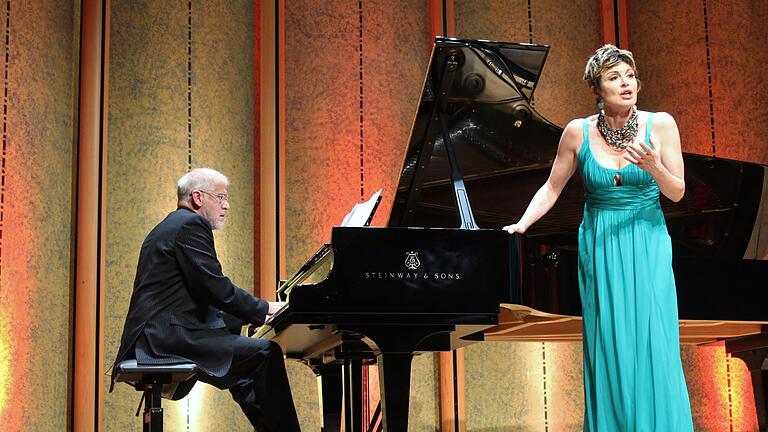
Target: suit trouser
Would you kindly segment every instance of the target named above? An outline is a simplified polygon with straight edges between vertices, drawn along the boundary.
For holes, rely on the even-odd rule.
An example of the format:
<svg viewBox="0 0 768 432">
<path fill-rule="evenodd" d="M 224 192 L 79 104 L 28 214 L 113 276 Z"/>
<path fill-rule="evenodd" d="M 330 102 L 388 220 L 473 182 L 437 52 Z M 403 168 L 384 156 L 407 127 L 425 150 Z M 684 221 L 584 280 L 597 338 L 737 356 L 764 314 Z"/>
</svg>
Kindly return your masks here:
<svg viewBox="0 0 768 432">
<path fill-rule="evenodd" d="M 239 336 L 235 343 L 232 363 L 228 373 L 221 378 L 202 374 L 197 376 L 198 380 L 222 389 L 228 389 L 256 430 L 260 432 L 299 432 L 300 428 L 295 409 L 286 372 L 282 351 L 278 344 L 271 341 Z"/>
</svg>

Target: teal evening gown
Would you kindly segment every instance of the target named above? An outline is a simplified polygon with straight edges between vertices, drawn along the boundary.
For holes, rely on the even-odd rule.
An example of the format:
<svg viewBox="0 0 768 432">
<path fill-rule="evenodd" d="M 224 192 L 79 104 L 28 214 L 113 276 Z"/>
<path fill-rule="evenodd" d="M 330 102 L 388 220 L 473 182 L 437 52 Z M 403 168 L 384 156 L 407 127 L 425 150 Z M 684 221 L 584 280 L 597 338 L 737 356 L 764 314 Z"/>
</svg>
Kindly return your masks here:
<svg viewBox="0 0 768 432">
<path fill-rule="evenodd" d="M 584 185 L 586 198 L 582 223 L 579 229 L 578 275 L 583 311 L 583 348 L 585 405 L 584 432 L 681 432 L 693 430 L 689 399 L 681 362 L 676 292 L 672 266 L 671 242 L 659 201 L 659 188 L 651 176 L 632 163 L 617 171 L 603 167 L 593 156 L 589 145 L 588 122 L 584 119 L 584 140 L 578 155 L 578 164 Z M 645 143 L 650 147 L 652 112 L 647 121 Z M 621 175 L 621 186 L 615 186 L 615 174 Z"/>
</svg>

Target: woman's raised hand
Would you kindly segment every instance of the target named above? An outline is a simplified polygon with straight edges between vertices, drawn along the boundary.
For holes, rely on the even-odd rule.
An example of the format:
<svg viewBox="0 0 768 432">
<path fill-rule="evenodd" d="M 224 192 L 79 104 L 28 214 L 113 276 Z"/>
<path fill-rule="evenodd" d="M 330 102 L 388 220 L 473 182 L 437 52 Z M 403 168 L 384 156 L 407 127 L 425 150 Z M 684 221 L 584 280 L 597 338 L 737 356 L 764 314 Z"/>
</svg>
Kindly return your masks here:
<svg viewBox="0 0 768 432">
<path fill-rule="evenodd" d="M 629 146 L 626 149 L 627 152 L 624 159 L 638 166 L 638 167 L 652 175 L 661 170 L 663 166 L 661 160 L 660 152 L 641 142 L 639 145 Z M 655 141 L 652 136 L 651 141 Z"/>
</svg>

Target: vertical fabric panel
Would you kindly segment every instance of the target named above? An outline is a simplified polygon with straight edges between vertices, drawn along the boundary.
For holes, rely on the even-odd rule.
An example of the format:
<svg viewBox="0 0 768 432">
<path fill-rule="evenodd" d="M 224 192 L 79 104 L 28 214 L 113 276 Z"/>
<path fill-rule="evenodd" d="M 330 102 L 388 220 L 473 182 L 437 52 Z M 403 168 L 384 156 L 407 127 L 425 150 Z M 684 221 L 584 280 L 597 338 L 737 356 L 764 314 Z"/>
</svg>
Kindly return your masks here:
<svg viewBox="0 0 768 432">
<path fill-rule="evenodd" d="M 558 342 L 545 344 L 546 356 L 547 409 L 549 430 L 556 431 L 582 431 L 583 423 L 584 396 L 583 387 L 583 369 L 582 342 Z"/>
<path fill-rule="evenodd" d="M 672 4 L 661 1 L 628 1 L 631 48 L 638 58 L 641 79 L 645 78 L 641 99 L 648 101 L 651 109 L 668 111 L 676 118 L 681 134 L 683 149 L 690 152 L 760 163 L 768 163 L 768 147 L 765 142 L 768 126 L 764 120 L 768 115 L 768 90 L 752 71 L 759 70 L 768 60 L 768 53 L 764 48 L 768 40 L 763 28 L 768 20 L 768 12 L 756 2 L 731 2 L 691 1 Z M 667 31 L 675 28 L 686 28 L 681 32 Z"/>
<path fill-rule="evenodd" d="M 683 348 L 681 357 L 685 366 L 685 372 L 695 430 L 700 431 L 720 431 L 729 430 L 729 417 L 727 409 L 728 400 L 727 389 L 727 378 L 724 359 L 724 349 L 720 347 L 697 348 L 688 346 Z"/>
<path fill-rule="evenodd" d="M 768 134 L 768 88 L 759 73 L 768 62 L 768 35 L 765 30 L 768 20 L 768 12 L 764 3 L 755 1 L 721 2 L 708 0 L 707 4 L 708 24 L 707 28 L 710 38 L 710 44 L 716 142 L 716 156 L 721 157 L 768 164 L 768 146 L 765 141 Z"/>
<path fill-rule="evenodd" d="M 541 75 L 541 80 L 534 93 L 534 106 L 536 110 L 553 123 L 563 127 L 572 119 L 586 117 L 597 112 L 594 95 L 582 78 L 586 61 L 600 45 L 599 30 L 599 13 L 597 1 L 585 0 L 570 2 L 563 2 L 556 0 L 532 0 L 531 13 L 533 42 L 550 45 L 551 49 Z"/>
<path fill-rule="evenodd" d="M 183 1 L 165 2 L 112 0 L 111 11 L 108 198 L 107 207 L 107 284 L 105 322 L 105 361 L 110 363 L 114 360 L 130 298 L 140 245 L 149 230 L 176 207 L 175 182 L 190 167 L 208 166 L 222 171 L 231 181 L 232 208 L 224 229 L 215 233 L 217 250 L 225 273 L 238 285 L 250 292 L 253 288 L 253 244 L 250 240 L 253 236 L 253 31 L 253 3 L 249 1 Z M 227 392 L 198 383 L 190 396 L 179 402 L 165 402 L 165 431 L 251 430 L 250 424 Z M 140 394 L 125 384 L 120 384 L 105 399 L 104 430 L 130 430 L 140 428 L 141 419 L 133 416 Z"/>
<path fill-rule="evenodd" d="M 387 220 L 411 126 L 416 110 L 430 49 L 426 42 L 429 29 L 426 2 L 415 0 L 395 4 L 391 2 L 363 0 L 356 2 L 324 2 L 298 1 L 286 2 L 285 41 L 286 88 L 285 113 L 287 272 L 292 273 L 324 242 L 328 242 L 331 227 L 339 224 L 353 205 L 383 187 L 385 199 L 373 224 L 384 224 Z M 414 388 L 412 392 L 411 426 L 438 424 L 435 398 L 434 361 L 423 364 L 422 356 L 414 365 Z M 309 373 L 291 365 L 290 370 L 295 398 L 304 428 L 317 428 L 319 424 L 316 384 Z M 420 389 L 433 385 L 423 397 Z"/>
<path fill-rule="evenodd" d="M 439 414 L 439 382 L 437 358 L 437 354 L 429 352 L 414 356 L 411 368 L 409 419 L 408 431 L 417 432 L 432 432 L 437 431 L 440 423 Z"/>
<path fill-rule="evenodd" d="M 3 86 L 2 165 L 0 192 L 0 413 L 4 430 L 66 430 L 68 424 L 70 323 L 72 238 L 73 172 L 75 126 L 74 119 L 77 96 L 78 39 L 79 9 L 72 1 L 28 2 L 5 1 L 0 4 L 0 69 L 0 80 Z"/>
<path fill-rule="evenodd" d="M 286 98 L 285 102 L 286 206 L 286 244 L 287 273 L 292 274 L 324 242 L 330 241 L 330 227 L 340 224 L 344 216 L 360 198 L 359 93 L 359 70 L 358 35 L 359 15 L 356 2 L 334 2 L 286 1 L 285 22 L 285 62 Z"/>
<path fill-rule="evenodd" d="M 543 386 L 544 374 L 541 361 L 541 343 L 498 343 L 488 342 L 468 346 L 465 350 L 467 430 L 478 430 L 499 431 L 508 430 L 523 431 L 544 430 L 545 414 L 544 388 Z"/>
<path fill-rule="evenodd" d="M 528 23 L 528 2 L 524 0 L 454 0 L 455 8 L 455 20 L 456 38 L 481 39 L 511 42 L 530 42 L 530 37 Z"/>
<path fill-rule="evenodd" d="M 216 232 L 217 252 L 225 272 L 238 286 L 253 293 L 253 242 L 247 241 L 253 237 L 253 115 L 253 32 L 253 2 L 248 0 L 196 1 L 193 6 L 193 78 L 192 99 L 193 165 L 212 167 L 227 175 L 231 183 L 228 191 L 231 201 L 225 229 Z"/>
<path fill-rule="evenodd" d="M 713 151 L 710 123 L 710 103 L 707 76 L 707 48 L 705 43 L 704 20 L 702 2 L 692 1 L 674 3 L 654 0 L 650 1 L 629 1 L 627 6 L 631 45 L 630 49 L 634 54 L 642 87 L 638 95 L 638 106 L 644 110 L 669 112 L 676 120 L 680 132 L 683 151 L 711 155 Z M 684 28 L 688 31 L 670 31 L 677 28 Z"/>
<path fill-rule="evenodd" d="M 358 124 L 361 134 L 359 142 L 362 146 L 361 195 L 358 199 L 366 199 L 378 189 L 383 188 L 382 201 L 371 225 L 386 226 L 397 186 L 405 152 L 418 105 L 432 47 L 429 41 L 428 2 L 411 0 L 394 7 L 389 0 L 361 1 L 361 31 L 358 37 L 361 64 L 359 77 L 361 109 Z M 427 353 L 414 357 L 411 369 L 409 431 L 434 431 L 439 422 L 437 365 L 435 354 Z M 379 400 L 378 385 L 371 385 L 371 400 Z"/>
<path fill-rule="evenodd" d="M 410 133 L 418 105 L 432 47 L 428 42 L 429 34 L 427 3 L 423 1 L 404 2 L 400 7 L 393 7 L 392 2 L 385 0 L 363 1 L 362 14 L 362 107 L 363 179 L 362 198 L 367 199 L 380 188 L 384 188 L 381 205 L 371 225 L 386 226 L 397 186 Z"/>
<path fill-rule="evenodd" d="M 358 8 L 354 2 L 331 2 L 291 1 L 285 3 L 285 100 L 281 101 L 285 107 L 285 200 L 286 264 L 287 276 L 296 271 L 322 243 L 329 241 L 331 227 L 340 223 L 353 204 L 359 201 L 359 101 Z M 321 424 L 317 384 L 310 369 L 298 363 L 290 363 L 288 370 L 295 402 L 303 430 L 318 430 Z"/>
<path fill-rule="evenodd" d="M 286 367 L 291 387 L 292 394 L 302 430 L 319 430 L 322 421 L 320 409 L 320 402 L 318 392 L 318 380 L 310 368 L 301 363 L 294 361 L 286 361 Z"/>
<path fill-rule="evenodd" d="M 736 358 L 728 358 L 722 345 L 710 346 L 683 346 L 682 356 L 691 404 L 695 431 L 714 432 L 727 430 L 740 431 L 757 431 L 758 427 L 749 371 L 741 360 Z"/>
</svg>

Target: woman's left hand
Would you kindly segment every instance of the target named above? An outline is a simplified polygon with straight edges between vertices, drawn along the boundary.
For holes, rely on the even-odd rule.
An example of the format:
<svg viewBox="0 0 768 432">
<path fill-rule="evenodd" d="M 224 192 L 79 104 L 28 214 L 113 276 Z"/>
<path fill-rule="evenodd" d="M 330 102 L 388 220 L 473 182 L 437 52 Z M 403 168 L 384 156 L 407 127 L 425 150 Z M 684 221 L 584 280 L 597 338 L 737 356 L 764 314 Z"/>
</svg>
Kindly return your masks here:
<svg viewBox="0 0 768 432">
<path fill-rule="evenodd" d="M 624 159 L 638 166 L 638 167 L 652 175 L 664 169 L 661 161 L 661 157 L 659 152 L 651 148 L 643 142 L 640 142 L 639 145 L 629 146 L 627 147 Z"/>
</svg>

